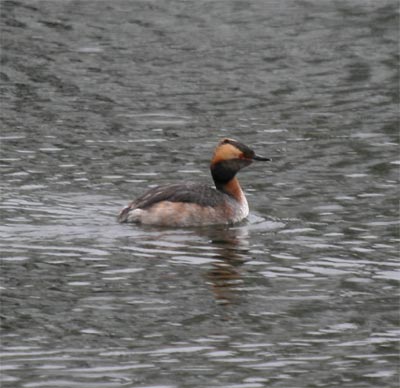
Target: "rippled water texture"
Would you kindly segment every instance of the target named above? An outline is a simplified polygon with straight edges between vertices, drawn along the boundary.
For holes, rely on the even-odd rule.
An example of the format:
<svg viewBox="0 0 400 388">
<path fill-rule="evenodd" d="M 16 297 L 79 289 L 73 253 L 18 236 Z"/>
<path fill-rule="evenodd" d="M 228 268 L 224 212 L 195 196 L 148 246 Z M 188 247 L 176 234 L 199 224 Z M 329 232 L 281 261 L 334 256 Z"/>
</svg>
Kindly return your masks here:
<svg viewBox="0 0 400 388">
<path fill-rule="evenodd" d="M 177 387 L 289 388 L 310 387 L 396 387 L 398 382 L 398 290 L 399 270 L 398 185 L 400 157 L 398 151 L 398 5 L 396 1 L 260 1 L 91 1 L 3 1 L 1 5 L 2 35 L 1 217 L 2 327 L 1 351 L 2 387 L 40 388 Z M 118 225 L 115 214 L 132 199 L 158 183 L 192 180 L 211 182 L 207 165 L 216 142 L 223 136 L 238 138 L 274 161 L 252 165 L 239 174 L 252 210 L 248 221 L 237 226 L 179 230 Z"/>
</svg>

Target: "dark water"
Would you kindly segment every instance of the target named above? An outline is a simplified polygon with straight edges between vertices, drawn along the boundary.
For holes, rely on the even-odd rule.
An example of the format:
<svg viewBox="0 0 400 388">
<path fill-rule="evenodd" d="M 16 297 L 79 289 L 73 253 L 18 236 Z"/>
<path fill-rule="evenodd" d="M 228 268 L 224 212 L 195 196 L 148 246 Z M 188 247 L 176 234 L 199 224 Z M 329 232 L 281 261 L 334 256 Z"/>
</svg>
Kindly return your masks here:
<svg viewBox="0 0 400 388">
<path fill-rule="evenodd" d="M 399 176 L 398 77 L 398 6 L 396 1 L 88 1 L 5 1 L 1 2 L 1 85 L 2 99 L 1 154 L 2 348 L 1 353 L 2 387 L 101 387 L 221 387 L 244 388 L 273 387 L 397 387 L 399 308 L 398 300 L 399 252 L 398 181 Z M 175 230 L 118 225 L 115 217 L 120 208 L 152 184 L 190 180 L 210 181 L 207 164 L 217 140 L 226 135 L 253 146 L 259 153 L 273 158 L 273 163 L 253 165 L 240 174 L 252 210 L 248 222 L 234 227 Z"/>
</svg>

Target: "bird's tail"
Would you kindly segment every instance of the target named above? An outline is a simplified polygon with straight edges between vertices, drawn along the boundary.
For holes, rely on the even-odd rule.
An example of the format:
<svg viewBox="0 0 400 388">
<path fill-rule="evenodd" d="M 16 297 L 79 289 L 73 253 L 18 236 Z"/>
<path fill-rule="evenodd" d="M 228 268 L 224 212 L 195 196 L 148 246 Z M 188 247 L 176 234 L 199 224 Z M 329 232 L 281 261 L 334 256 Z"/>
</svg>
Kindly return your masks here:
<svg viewBox="0 0 400 388">
<path fill-rule="evenodd" d="M 117 220 L 118 218 L 118 222 L 122 223 L 127 222 L 130 210 L 132 209 L 130 208 L 132 207 L 128 206 L 124 208 L 123 208 L 119 214 Z"/>
</svg>

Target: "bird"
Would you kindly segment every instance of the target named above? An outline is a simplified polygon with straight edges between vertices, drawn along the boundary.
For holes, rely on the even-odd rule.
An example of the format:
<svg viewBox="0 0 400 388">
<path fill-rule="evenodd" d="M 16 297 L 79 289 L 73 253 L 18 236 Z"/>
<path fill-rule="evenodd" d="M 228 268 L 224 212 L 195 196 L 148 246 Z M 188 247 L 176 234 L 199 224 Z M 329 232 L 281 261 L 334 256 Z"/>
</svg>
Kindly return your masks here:
<svg viewBox="0 0 400 388">
<path fill-rule="evenodd" d="M 213 225 L 232 225 L 241 221 L 247 217 L 249 213 L 248 202 L 236 176 L 240 170 L 256 161 L 268 161 L 272 159 L 257 155 L 250 147 L 234 139 L 224 138 L 218 142 L 211 159 L 210 168 L 215 187 L 211 187 L 207 184 L 188 182 L 156 186 L 134 200 L 121 210 L 117 218 L 120 223 L 128 222 L 146 225 L 173 227 L 187 227 Z"/>
</svg>

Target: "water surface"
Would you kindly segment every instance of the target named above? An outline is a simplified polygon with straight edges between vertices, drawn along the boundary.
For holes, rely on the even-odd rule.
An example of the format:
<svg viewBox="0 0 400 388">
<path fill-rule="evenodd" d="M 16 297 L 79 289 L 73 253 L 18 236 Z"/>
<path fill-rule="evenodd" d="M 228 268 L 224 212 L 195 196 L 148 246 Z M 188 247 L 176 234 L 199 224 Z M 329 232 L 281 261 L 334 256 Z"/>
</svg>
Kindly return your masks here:
<svg viewBox="0 0 400 388">
<path fill-rule="evenodd" d="M 1 180 L 2 321 L 1 362 L 3 387 L 107 387 L 223 387 L 246 388 L 271 387 L 396 387 L 398 382 L 398 285 L 399 275 L 398 182 L 398 10 L 396 2 L 260 1 L 164 2 L 150 1 L 9 1 L 2 2 L 2 79 Z M 208 161 L 219 137 L 234 137 L 254 147 L 257 152 L 273 159 L 271 163 L 253 165 L 239 174 L 252 210 L 248 221 L 235 226 L 188 229 L 144 228 L 116 223 L 117 211 L 147 188 L 162 183 L 191 180 L 209 182 Z"/>
</svg>

